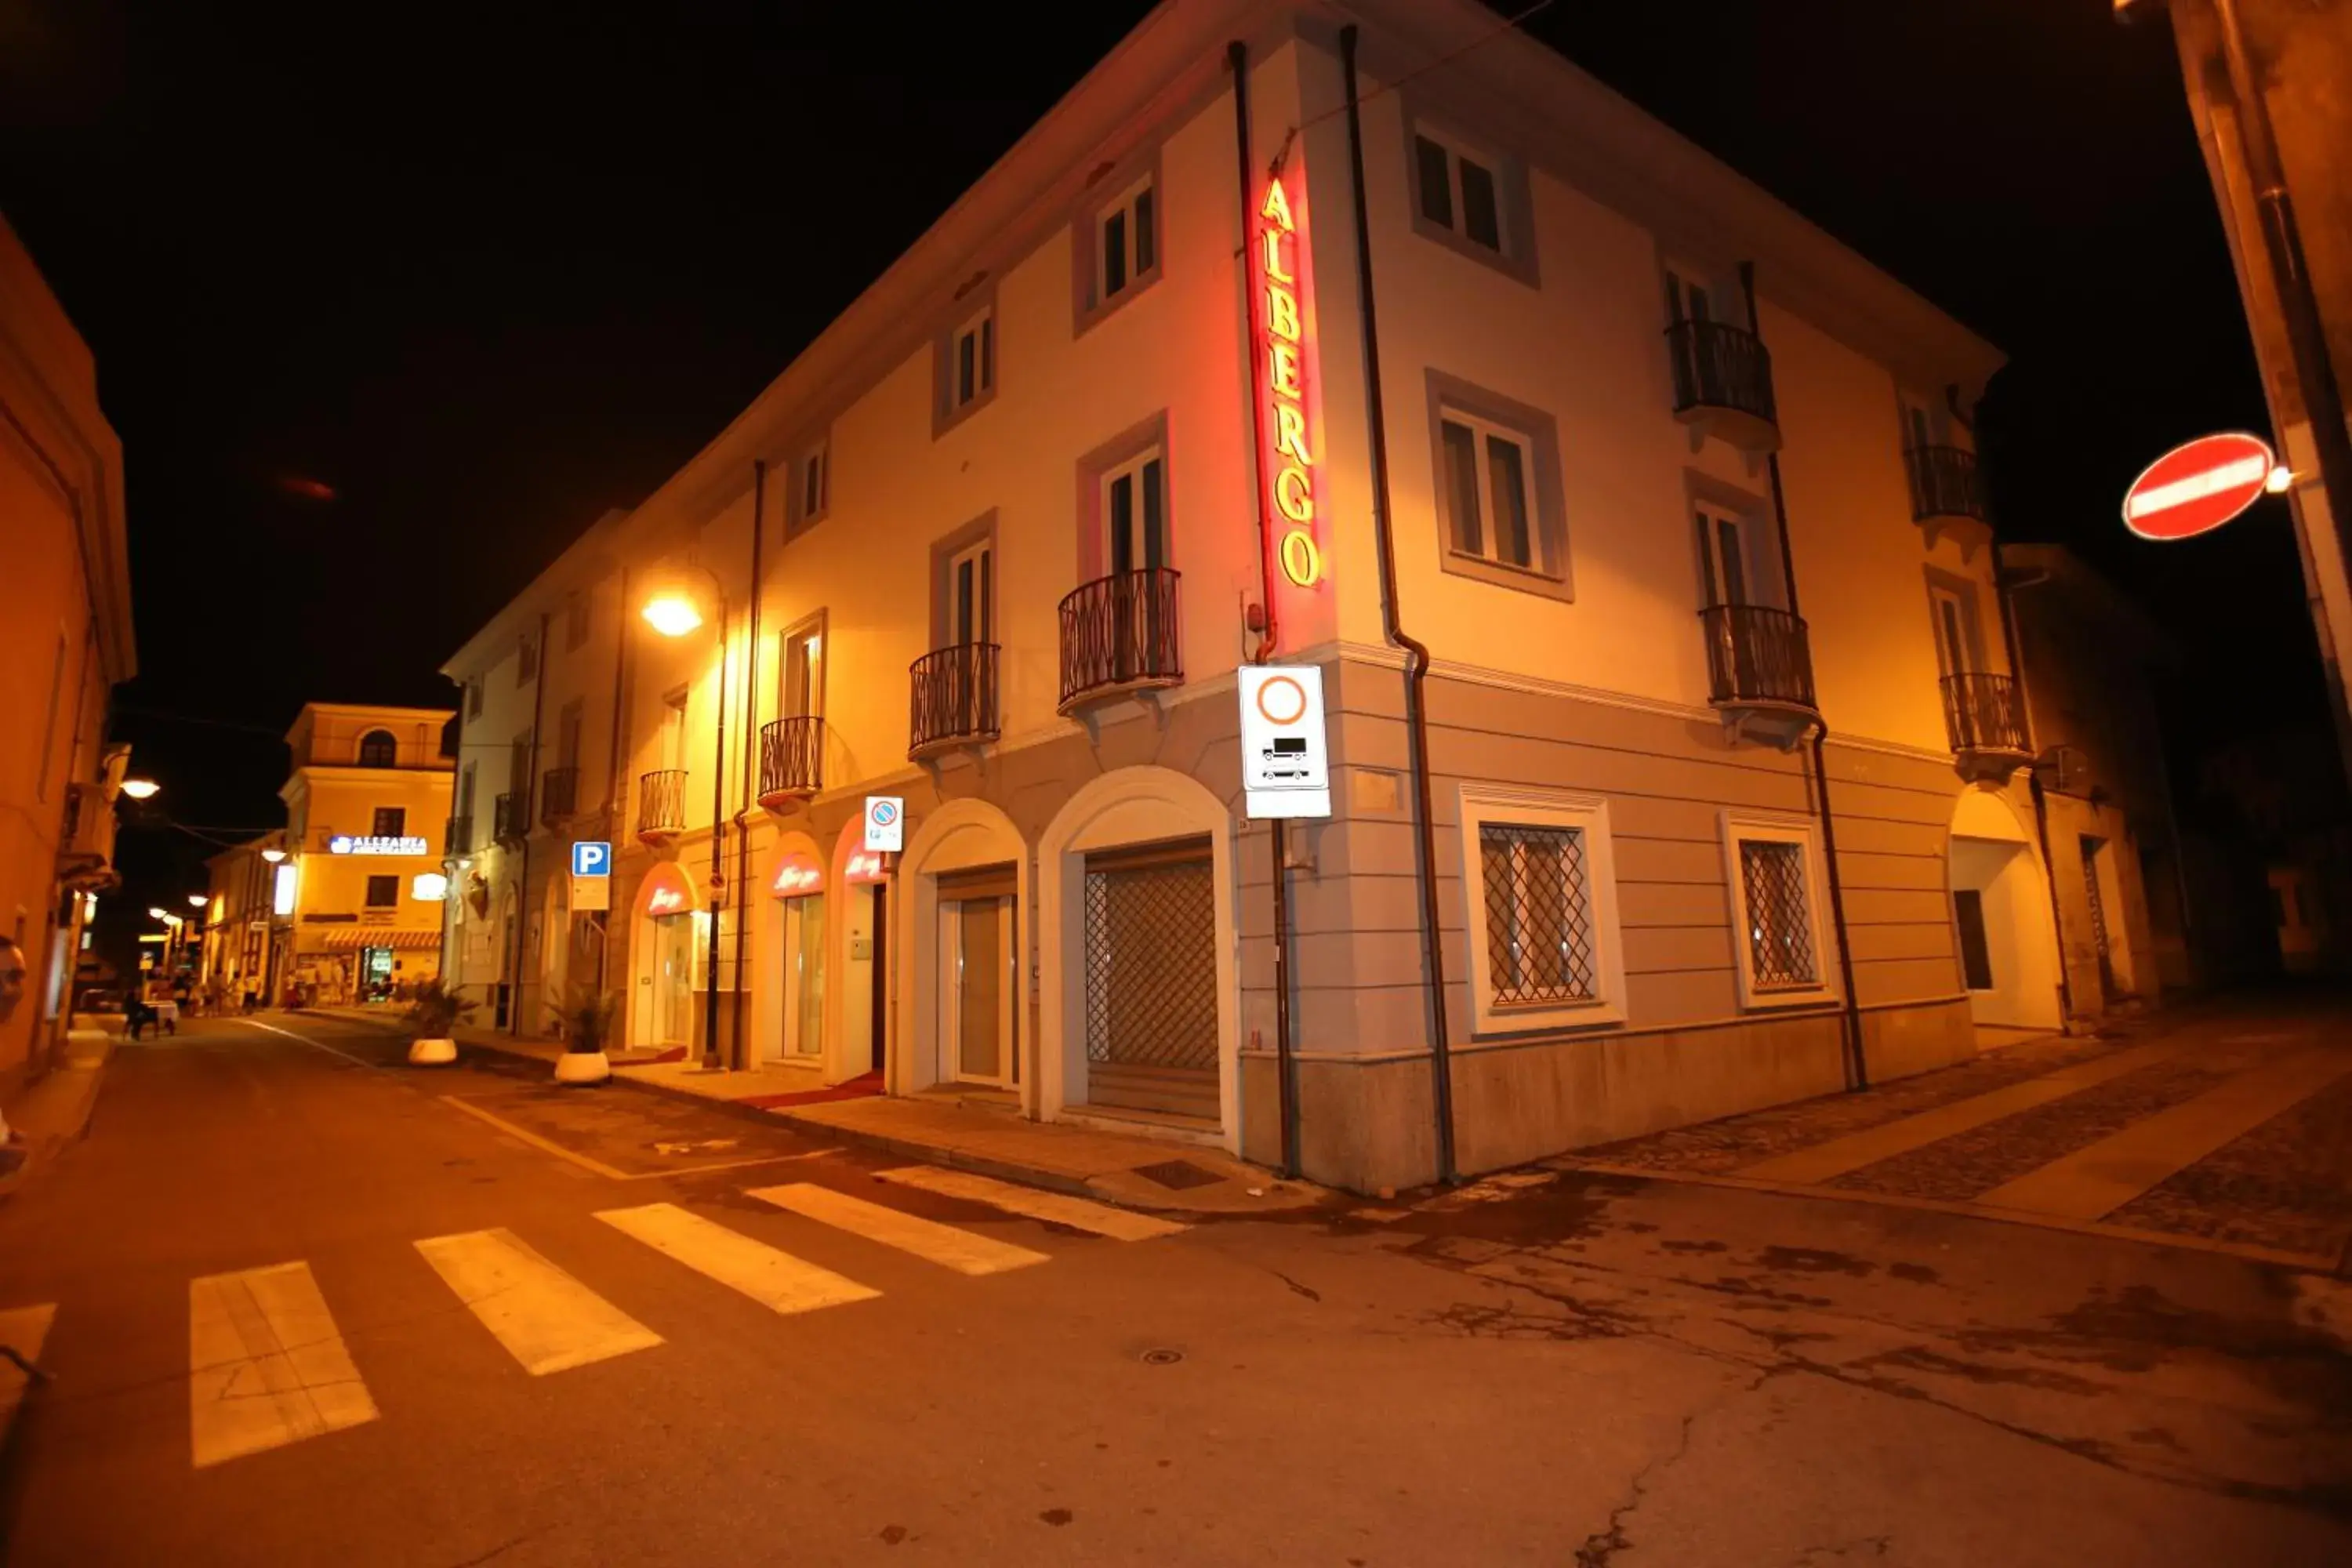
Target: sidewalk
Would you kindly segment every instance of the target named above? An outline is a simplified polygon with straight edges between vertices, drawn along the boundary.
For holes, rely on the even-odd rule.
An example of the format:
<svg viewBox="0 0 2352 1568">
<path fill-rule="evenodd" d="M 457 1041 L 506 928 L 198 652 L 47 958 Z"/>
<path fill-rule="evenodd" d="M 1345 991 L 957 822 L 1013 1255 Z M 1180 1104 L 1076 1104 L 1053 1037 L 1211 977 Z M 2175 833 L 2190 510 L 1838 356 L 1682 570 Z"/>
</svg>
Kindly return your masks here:
<svg viewBox="0 0 2352 1568">
<path fill-rule="evenodd" d="M 16 1194 L 86 1131 L 116 1038 L 115 1033 L 100 1026 L 71 1028 L 63 1061 L 39 1079 L 17 1091 L 1 1109 L 9 1126 L 23 1135 L 27 1159 L 15 1173 L 0 1179 L 0 1202 Z"/>
<path fill-rule="evenodd" d="M 612 1081 L 637 1089 L 719 1106 L 735 1114 L 789 1121 L 817 1136 L 1022 1184 L 1141 1209 L 1223 1215 L 1285 1213 L 1315 1206 L 1331 1195 L 1309 1184 L 1289 1181 L 1216 1150 L 1027 1120 L 1006 1109 L 978 1105 L 958 1098 L 912 1099 L 869 1094 L 784 1105 L 756 1103 L 808 1088 L 807 1073 L 772 1068 L 712 1073 L 687 1061 L 614 1064 Z M 517 1037 L 487 1028 L 461 1026 L 451 1032 L 462 1047 L 551 1063 L 563 1050 L 559 1042 Z M 406 1032 L 398 1014 L 367 1008 L 317 1008 L 307 1015 Z"/>
</svg>

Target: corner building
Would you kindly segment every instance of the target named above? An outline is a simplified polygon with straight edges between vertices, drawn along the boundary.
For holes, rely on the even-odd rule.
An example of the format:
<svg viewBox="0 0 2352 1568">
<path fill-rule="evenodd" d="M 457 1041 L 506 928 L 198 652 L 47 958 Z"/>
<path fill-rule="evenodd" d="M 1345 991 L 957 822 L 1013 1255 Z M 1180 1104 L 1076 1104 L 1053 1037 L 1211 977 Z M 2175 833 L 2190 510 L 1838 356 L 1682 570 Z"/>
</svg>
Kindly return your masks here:
<svg viewBox="0 0 2352 1568">
<path fill-rule="evenodd" d="M 1359 0 L 1346 6 L 1172 0 L 1150 16 L 704 450 L 634 511 L 604 518 L 444 668 L 465 689 L 464 766 L 503 756 L 502 829 L 459 864 L 447 969 L 531 1032 L 567 978 L 602 975 L 632 1043 L 898 1095 L 950 1094 L 1036 1118 L 1138 1127 L 1277 1162 L 1290 1109 L 1304 1174 L 1360 1190 L 1409 1184 L 1939 1066 L 2062 1023 L 2049 886 L 2023 774 L 2033 754 L 1969 430 L 1996 351 L 1766 195 L 1470 0 Z M 1234 668 L 1254 658 L 1320 667 L 1328 700 L 1334 815 L 1286 828 L 1278 966 L 1273 833 L 1244 816 Z M 571 908 L 568 842 L 614 841 L 609 913 Z M 904 852 L 863 852 L 866 796 L 904 798 Z M 461 771 L 458 814 L 483 809 Z"/>
</svg>

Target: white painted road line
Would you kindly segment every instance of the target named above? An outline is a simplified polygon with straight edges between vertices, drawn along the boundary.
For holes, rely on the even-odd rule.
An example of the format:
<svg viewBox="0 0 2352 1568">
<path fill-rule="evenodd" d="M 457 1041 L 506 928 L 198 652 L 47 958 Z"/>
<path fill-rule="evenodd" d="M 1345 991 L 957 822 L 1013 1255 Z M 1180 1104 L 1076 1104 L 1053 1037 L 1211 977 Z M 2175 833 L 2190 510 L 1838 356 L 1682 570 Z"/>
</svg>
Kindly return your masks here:
<svg viewBox="0 0 2352 1568">
<path fill-rule="evenodd" d="M 505 1228 L 497 1228 L 416 1241 L 415 1246 L 470 1310 L 531 1375 L 542 1375 L 662 1344 L 663 1339 L 610 1304 Z"/>
<path fill-rule="evenodd" d="M 196 1279 L 190 1281 L 191 1426 L 193 1462 L 199 1468 L 373 1420 L 379 1414 L 348 1352 L 306 1262 L 293 1263 Z"/>
<path fill-rule="evenodd" d="M 1071 1196 L 1028 1188 L 971 1173 L 929 1166 L 913 1166 L 876 1173 L 881 1180 L 993 1206 L 1008 1212 L 1126 1241 L 1139 1241 L 1178 1233 L 1189 1228 L 1185 1225 Z"/>
<path fill-rule="evenodd" d="M 877 1297 L 881 1292 L 757 1241 L 676 1205 L 659 1202 L 634 1208 L 599 1212 L 596 1217 L 683 1264 L 782 1313 L 796 1313 Z"/>
<path fill-rule="evenodd" d="M 793 1184 L 747 1191 L 750 1196 L 845 1231 L 914 1255 L 969 1276 L 991 1274 L 1049 1261 L 1048 1255 L 899 1211 L 814 1184 Z"/>
<path fill-rule="evenodd" d="M 597 1174 L 616 1180 L 629 1180 L 630 1173 L 575 1152 L 480 1108 L 457 1096 L 443 1095 L 442 1101 L 538 1150 Z"/>
</svg>

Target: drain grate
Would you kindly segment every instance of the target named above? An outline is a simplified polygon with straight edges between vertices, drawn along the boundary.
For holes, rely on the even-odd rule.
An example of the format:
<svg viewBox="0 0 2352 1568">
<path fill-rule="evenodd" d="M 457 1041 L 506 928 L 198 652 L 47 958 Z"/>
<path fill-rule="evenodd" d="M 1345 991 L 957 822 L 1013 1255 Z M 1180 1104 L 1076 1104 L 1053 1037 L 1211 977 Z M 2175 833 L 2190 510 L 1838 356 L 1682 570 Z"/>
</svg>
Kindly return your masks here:
<svg viewBox="0 0 2352 1568">
<path fill-rule="evenodd" d="M 1223 1179 L 1218 1174 L 1185 1160 L 1172 1160 L 1134 1168 L 1133 1173 L 1171 1190 L 1183 1190 L 1214 1184 Z"/>
</svg>

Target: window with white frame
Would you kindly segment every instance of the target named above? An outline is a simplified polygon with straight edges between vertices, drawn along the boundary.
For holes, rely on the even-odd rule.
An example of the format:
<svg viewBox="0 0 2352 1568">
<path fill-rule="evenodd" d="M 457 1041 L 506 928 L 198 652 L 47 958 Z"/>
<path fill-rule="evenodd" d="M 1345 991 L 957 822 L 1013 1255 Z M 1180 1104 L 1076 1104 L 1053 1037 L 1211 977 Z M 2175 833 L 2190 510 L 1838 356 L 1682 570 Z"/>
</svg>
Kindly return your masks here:
<svg viewBox="0 0 2352 1568">
<path fill-rule="evenodd" d="M 1495 159 L 1419 128 L 1413 135 L 1420 215 L 1426 222 L 1454 233 L 1478 246 L 1500 254 L 1506 247 L 1504 210 Z"/>
<path fill-rule="evenodd" d="M 1107 303 L 1150 277 L 1157 268 L 1159 257 L 1159 220 L 1156 184 L 1147 174 L 1100 212 L 1096 221 L 1096 303 Z"/>
<path fill-rule="evenodd" d="M 1826 952 L 1820 917 L 1813 829 L 1811 825 L 1726 816 L 1724 828 L 1727 869 L 1733 897 L 1735 949 L 1743 1003 L 1751 1006 L 1820 1000 L 1827 994 Z"/>
<path fill-rule="evenodd" d="M 1165 502 L 1164 463 L 1160 449 L 1156 445 L 1130 457 L 1101 475 L 1098 502 L 1102 528 L 1101 560 L 1106 575 L 1166 567 L 1170 558 Z"/>
<path fill-rule="evenodd" d="M 785 534 L 790 537 L 824 518 L 829 505 L 829 439 L 821 439 L 803 450 L 791 464 L 791 481 L 786 499 Z"/>
<path fill-rule="evenodd" d="M 1622 955 L 1618 949 L 1612 860 L 1605 801 L 1491 786 L 1465 785 L 1460 816 L 1470 916 L 1475 1014 L 1478 1031 L 1496 1032 L 1619 1021 L 1623 1017 Z"/>
<path fill-rule="evenodd" d="M 950 413 L 966 408 L 992 390 L 995 350 L 992 310 L 984 310 L 957 330 L 951 345 L 948 395 Z"/>
<path fill-rule="evenodd" d="M 1444 465 L 1443 483 L 1449 524 L 1449 548 L 1456 553 L 1526 571 L 1541 572 L 1549 570 L 1535 510 L 1532 440 L 1524 433 L 1454 407 L 1441 410 L 1441 445 Z"/>
</svg>

